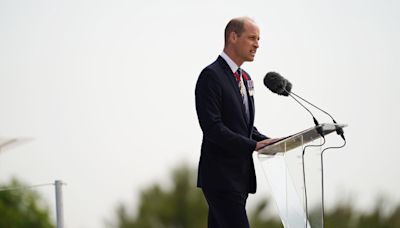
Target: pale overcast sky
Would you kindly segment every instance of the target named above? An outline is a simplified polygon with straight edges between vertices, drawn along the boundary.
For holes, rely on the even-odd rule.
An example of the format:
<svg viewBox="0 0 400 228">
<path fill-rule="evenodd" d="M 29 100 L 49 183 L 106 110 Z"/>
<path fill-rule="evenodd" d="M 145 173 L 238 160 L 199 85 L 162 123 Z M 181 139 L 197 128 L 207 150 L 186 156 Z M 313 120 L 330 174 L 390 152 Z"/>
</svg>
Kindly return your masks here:
<svg viewBox="0 0 400 228">
<path fill-rule="evenodd" d="M 290 99 L 274 95 L 263 87 L 262 79 L 267 71 L 278 71 L 295 85 L 292 89 L 335 115 L 337 121 L 350 124 L 345 133 L 349 143 L 344 149 L 330 152 L 325 156 L 327 207 L 345 195 L 352 195 L 360 208 L 370 206 L 381 193 L 393 202 L 400 203 L 399 163 L 400 157 L 397 145 L 399 124 L 400 56 L 400 1 L 363 0 L 317 1 L 143 1 L 49 1 L 0 0 L 0 137 L 29 137 L 35 140 L 0 153 L 0 182 L 4 183 L 14 176 L 32 185 L 51 182 L 59 178 L 68 184 L 64 189 L 64 212 L 66 227 L 89 228 L 102 226 L 104 219 L 111 219 L 118 201 L 133 205 L 137 202 L 139 191 L 156 182 L 166 182 L 172 168 L 184 161 L 196 167 L 198 161 L 201 137 L 194 106 L 194 86 L 201 69 L 216 59 L 223 47 L 223 29 L 230 18 L 245 15 L 254 18 L 261 30 L 260 46 L 255 61 L 244 65 L 255 81 L 256 125 L 260 131 L 270 136 L 284 136 L 312 126 L 312 121 L 308 114 Z M 250 205 L 270 193 L 258 166 L 259 192 L 250 198 Z M 54 192 L 51 186 L 38 189 L 54 208 Z M 330 122 L 329 118 L 317 113 L 320 122 Z M 331 144 L 340 143 L 336 136 L 330 136 Z"/>
</svg>

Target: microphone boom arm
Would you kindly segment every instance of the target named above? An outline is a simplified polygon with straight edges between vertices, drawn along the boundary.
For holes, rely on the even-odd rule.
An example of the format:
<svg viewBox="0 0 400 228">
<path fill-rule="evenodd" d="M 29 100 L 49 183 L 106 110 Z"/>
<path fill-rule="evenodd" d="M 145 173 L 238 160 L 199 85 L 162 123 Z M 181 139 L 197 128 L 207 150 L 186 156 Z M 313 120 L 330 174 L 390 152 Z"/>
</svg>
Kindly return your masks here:
<svg viewBox="0 0 400 228">
<path fill-rule="evenodd" d="M 286 92 L 300 104 L 304 107 L 299 101 L 294 98 L 294 96 L 295 96 L 302 100 L 308 104 L 319 110 L 329 116 L 332 120 L 334 124 L 337 124 L 336 120 L 327 112 L 325 111 L 313 104 L 308 101 L 295 93 L 291 91 L 288 91 L 284 88 L 282 89 Z M 337 127 L 336 130 L 337 134 L 340 135 L 345 141 L 344 133 L 343 129 L 339 127 Z M 308 109 L 307 110 L 311 113 Z"/>
<path fill-rule="evenodd" d="M 319 126 L 319 123 L 315 117 L 310 110 L 306 107 L 300 102 L 292 95 L 292 92 L 288 92 L 285 88 L 282 89 L 286 92 L 287 92 L 289 96 L 290 96 L 299 104 L 310 113 L 310 114 L 313 118 L 314 124 L 316 125 L 317 129 L 316 129 L 319 134 L 324 138 L 323 131 L 321 126 Z"/>
</svg>

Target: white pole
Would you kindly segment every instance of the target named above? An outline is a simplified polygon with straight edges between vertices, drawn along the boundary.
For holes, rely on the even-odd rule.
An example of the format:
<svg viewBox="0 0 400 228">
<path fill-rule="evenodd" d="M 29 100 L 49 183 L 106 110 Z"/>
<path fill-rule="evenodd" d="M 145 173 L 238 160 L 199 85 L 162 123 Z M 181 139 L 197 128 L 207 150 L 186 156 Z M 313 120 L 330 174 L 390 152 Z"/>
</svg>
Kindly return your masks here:
<svg viewBox="0 0 400 228">
<path fill-rule="evenodd" d="M 55 186 L 56 204 L 56 214 L 57 224 L 57 228 L 63 228 L 63 211 L 62 192 L 62 186 L 63 184 L 61 180 L 56 180 L 55 182 Z"/>
</svg>

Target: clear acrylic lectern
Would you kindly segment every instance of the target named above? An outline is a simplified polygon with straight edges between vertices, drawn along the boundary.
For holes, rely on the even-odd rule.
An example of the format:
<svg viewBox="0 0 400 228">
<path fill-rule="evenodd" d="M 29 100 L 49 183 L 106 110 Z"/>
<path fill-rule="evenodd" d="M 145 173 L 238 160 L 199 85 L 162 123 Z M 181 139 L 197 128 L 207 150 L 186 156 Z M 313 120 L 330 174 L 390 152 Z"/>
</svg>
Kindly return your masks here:
<svg viewBox="0 0 400 228">
<path fill-rule="evenodd" d="M 321 138 L 320 134 L 317 131 L 317 127 L 321 130 L 324 136 L 336 131 L 337 128 L 342 128 L 346 126 L 342 124 L 321 124 L 321 125 L 313 127 L 293 135 L 267 146 L 259 151 L 257 157 L 264 172 L 270 186 L 275 203 L 276 203 L 281 220 L 285 228 L 311 228 L 310 222 L 306 219 L 303 181 L 302 169 L 302 165 L 298 158 L 301 157 L 303 149 L 309 143 Z M 321 198 L 318 192 L 306 195 L 312 195 Z M 322 226 L 317 225 L 313 225 L 313 228 L 317 228 Z M 286 152 L 291 151 L 290 154 Z M 319 145 L 317 143 L 313 145 Z M 295 159 L 292 158 L 294 155 Z"/>
</svg>

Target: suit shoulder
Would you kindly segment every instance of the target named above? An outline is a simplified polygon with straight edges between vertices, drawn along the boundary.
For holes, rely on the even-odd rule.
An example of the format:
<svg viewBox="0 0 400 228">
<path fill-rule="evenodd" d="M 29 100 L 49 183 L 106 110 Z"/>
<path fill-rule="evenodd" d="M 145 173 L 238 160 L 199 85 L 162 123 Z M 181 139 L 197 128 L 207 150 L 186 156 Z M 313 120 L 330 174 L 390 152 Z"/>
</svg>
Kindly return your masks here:
<svg viewBox="0 0 400 228">
<path fill-rule="evenodd" d="M 198 78 L 196 85 L 196 95 L 200 91 L 209 91 L 210 89 L 215 91 L 219 91 L 223 86 L 224 82 L 224 73 L 223 69 L 218 62 L 217 60 L 204 68 L 201 72 Z"/>
<path fill-rule="evenodd" d="M 216 61 L 212 63 L 204 68 L 201 72 L 199 76 L 199 80 L 211 80 L 215 81 L 215 80 L 219 81 L 223 74 L 223 70 L 219 63 Z"/>
</svg>

